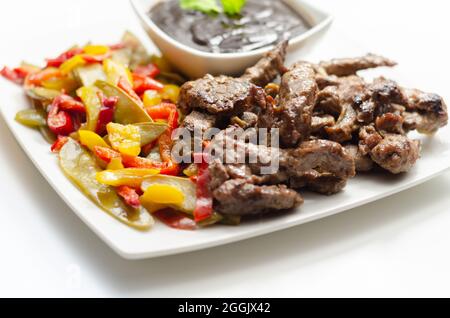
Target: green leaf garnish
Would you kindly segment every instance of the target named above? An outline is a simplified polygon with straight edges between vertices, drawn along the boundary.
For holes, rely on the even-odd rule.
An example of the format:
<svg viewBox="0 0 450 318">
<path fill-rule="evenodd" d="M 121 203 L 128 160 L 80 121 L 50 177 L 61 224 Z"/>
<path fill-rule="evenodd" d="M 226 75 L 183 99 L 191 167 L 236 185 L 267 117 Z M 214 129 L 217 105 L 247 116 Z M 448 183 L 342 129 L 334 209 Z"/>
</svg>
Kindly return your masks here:
<svg viewBox="0 0 450 318">
<path fill-rule="evenodd" d="M 234 16 L 240 13 L 246 2 L 246 0 L 220 0 L 221 4 L 222 4 L 222 8 L 218 5 L 216 0 L 180 0 L 180 5 L 182 9 L 187 10 L 193 10 L 202 12 L 208 14 L 213 14 L 223 12 L 230 16 Z"/>
<path fill-rule="evenodd" d="M 231 15 L 231 16 L 235 15 L 240 14 L 241 10 L 245 4 L 246 2 L 246 0 L 221 0 L 222 6 L 224 11 L 227 15 Z"/>
<path fill-rule="evenodd" d="M 217 4 L 216 0 L 180 0 L 180 5 L 182 9 L 187 10 L 193 10 L 202 12 L 208 14 L 221 12 L 221 9 Z"/>
</svg>

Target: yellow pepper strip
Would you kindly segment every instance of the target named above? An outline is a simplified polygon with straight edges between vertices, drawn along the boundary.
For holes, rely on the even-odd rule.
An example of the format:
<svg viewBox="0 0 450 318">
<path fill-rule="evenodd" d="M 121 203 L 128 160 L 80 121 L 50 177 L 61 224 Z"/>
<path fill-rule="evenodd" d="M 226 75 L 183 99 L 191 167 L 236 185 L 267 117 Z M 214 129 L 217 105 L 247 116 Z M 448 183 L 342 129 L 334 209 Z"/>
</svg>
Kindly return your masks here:
<svg viewBox="0 0 450 318">
<path fill-rule="evenodd" d="M 77 88 L 78 84 L 77 83 L 73 77 L 68 76 L 68 77 L 59 78 L 57 77 L 52 78 L 45 80 L 44 79 L 41 83 L 42 87 L 49 89 L 52 89 L 60 91 L 64 89 L 66 92 L 70 92 Z"/>
<path fill-rule="evenodd" d="M 122 162 L 122 158 L 118 157 L 113 157 L 110 162 L 107 166 L 107 170 L 119 170 L 124 169 L 123 163 Z"/>
<path fill-rule="evenodd" d="M 114 170 L 107 170 L 100 172 L 96 173 L 96 180 L 102 184 L 118 187 L 119 186 L 127 186 L 136 188 L 141 186 L 142 182 L 146 179 L 153 176 L 158 174 L 160 170 L 154 169 L 147 169 L 129 168 L 124 169 Z"/>
<path fill-rule="evenodd" d="M 133 156 L 138 156 L 141 151 L 141 136 L 139 128 L 133 125 L 123 125 L 115 123 L 109 123 L 107 126 L 107 130 L 112 148 L 118 151 L 123 154 Z"/>
<path fill-rule="evenodd" d="M 177 103 L 179 98 L 180 91 L 180 87 L 176 85 L 170 84 L 166 85 L 165 84 L 161 94 L 162 99 L 172 101 L 173 103 Z"/>
<path fill-rule="evenodd" d="M 102 107 L 102 102 L 98 95 L 99 89 L 91 86 L 84 86 L 77 90 L 77 94 L 85 105 L 86 107 L 87 118 L 86 129 L 92 131 L 96 131 L 100 111 Z"/>
<path fill-rule="evenodd" d="M 113 85 L 117 85 L 120 79 L 123 78 L 127 79 L 130 85 L 133 86 L 133 81 L 131 73 L 129 69 L 123 65 L 114 61 L 110 59 L 105 59 L 103 62 L 103 68 L 106 75 L 107 79 L 108 82 Z"/>
<path fill-rule="evenodd" d="M 145 192 L 141 198 L 141 202 L 145 205 L 149 204 L 149 205 L 153 204 L 162 205 L 172 205 L 181 206 L 185 199 L 184 194 L 176 187 L 171 185 L 165 184 L 155 184 L 148 187 Z"/>
<path fill-rule="evenodd" d="M 110 148 L 108 144 L 104 141 L 102 137 L 101 137 L 97 134 L 91 131 L 87 130 L 80 130 L 78 131 L 80 143 L 88 148 L 89 150 L 94 151 L 94 146 L 105 147 Z"/>
<path fill-rule="evenodd" d="M 146 107 L 150 107 L 155 106 L 161 104 L 162 100 L 160 93 L 154 90 L 147 90 L 144 94 L 143 98 L 144 106 Z"/>
<path fill-rule="evenodd" d="M 75 55 L 75 56 L 66 61 L 60 66 L 60 70 L 62 74 L 66 75 L 70 73 L 71 71 L 77 67 L 85 65 L 87 62 L 79 55 Z"/>
<path fill-rule="evenodd" d="M 102 55 L 108 53 L 110 49 L 109 48 L 108 46 L 100 45 L 87 45 L 84 47 L 84 51 L 86 54 L 93 55 Z"/>
</svg>

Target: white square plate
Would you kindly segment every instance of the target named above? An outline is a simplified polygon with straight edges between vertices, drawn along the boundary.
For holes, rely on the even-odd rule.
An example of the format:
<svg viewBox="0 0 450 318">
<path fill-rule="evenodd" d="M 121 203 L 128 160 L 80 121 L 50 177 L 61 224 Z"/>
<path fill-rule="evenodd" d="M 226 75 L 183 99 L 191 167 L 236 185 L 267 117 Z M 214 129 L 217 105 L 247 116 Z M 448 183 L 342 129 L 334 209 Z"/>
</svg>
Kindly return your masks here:
<svg viewBox="0 0 450 318">
<path fill-rule="evenodd" d="M 350 181 L 345 191 L 337 195 L 329 197 L 305 193 L 305 204 L 295 212 L 246 222 L 237 227 L 217 226 L 192 232 L 173 230 L 158 222 L 152 231 L 142 233 L 129 228 L 106 214 L 80 192 L 63 174 L 59 168 L 56 156 L 50 152 L 49 146 L 36 131 L 23 127 L 14 120 L 16 112 L 30 105 L 20 88 L 0 78 L 0 109 L 5 121 L 21 146 L 38 169 L 59 195 L 90 228 L 121 256 L 128 259 L 143 259 L 192 251 L 234 242 L 288 228 L 344 211 L 388 196 L 426 181 L 448 169 L 450 165 L 450 128 L 446 127 L 433 137 L 417 136 L 423 143 L 422 158 L 410 173 L 401 176 L 379 175 L 361 175 Z M 129 25 L 124 17 L 118 24 L 116 18 L 105 15 L 98 16 L 95 11 L 91 14 L 83 15 L 82 24 L 60 21 L 58 29 L 52 27 L 53 19 L 42 19 L 44 25 L 39 25 L 37 31 L 25 26 L 13 34 L 5 34 L 4 43 L 10 43 L 9 48 L 2 48 L 2 62 L 13 66 L 23 59 L 36 63 L 64 49 L 77 42 L 81 44 L 90 40 L 109 43 L 120 37 L 123 27 Z M 340 34 L 335 34 L 330 38 L 338 39 L 339 43 L 326 42 L 324 46 L 334 48 L 323 53 L 323 45 L 319 53 L 308 55 L 313 61 L 324 55 L 333 56 L 358 55 L 365 51 Z M 24 20 L 24 24 L 34 25 L 33 21 Z M 395 73 L 395 78 L 402 83 L 401 76 Z M 51 30 L 51 37 L 47 34 L 42 30 Z M 22 37 L 21 43 L 14 40 Z M 383 70 L 389 77 L 390 71 Z M 408 78 L 407 83 L 415 82 Z M 71 9 L 71 14 L 77 14 Z M 128 19 L 132 15 L 125 15 Z M 291 56 L 289 60 L 296 60 Z"/>
</svg>

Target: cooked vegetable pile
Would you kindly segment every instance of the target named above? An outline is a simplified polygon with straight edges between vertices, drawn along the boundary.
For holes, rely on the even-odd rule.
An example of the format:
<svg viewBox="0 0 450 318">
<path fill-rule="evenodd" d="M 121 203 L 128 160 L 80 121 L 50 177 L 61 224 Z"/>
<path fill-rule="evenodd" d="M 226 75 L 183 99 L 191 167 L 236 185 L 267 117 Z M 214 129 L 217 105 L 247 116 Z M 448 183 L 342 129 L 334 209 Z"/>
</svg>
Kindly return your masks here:
<svg viewBox="0 0 450 318">
<path fill-rule="evenodd" d="M 127 225 L 140 230 L 148 230 L 154 223 L 152 215 L 174 228 L 191 230 L 203 226 L 223 221 L 223 217 L 213 212 L 211 196 L 206 188 L 209 176 L 204 164 L 192 167 L 183 174 L 181 167 L 172 161 L 170 153 L 172 145 L 171 134 L 179 125 L 179 115 L 176 105 L 183 78 L 174 72 L 163 57 L 149 55 L 139 41 L 131 33 L 126 33 L 118 45 L 94 45 L 76 46 L 54 58 L 48 59 L 44 68 L 24 63 L 16 69 L 3 68 L 1 75 L 22 86 L 32 101 L 32 108 L 18 112 L 16 120 L 20 123 L 40 131 L 44 138 L 51 143 L 51 151 L 58 154 L 61 169 L 79 189 L 101 208 Z"/>
</svg>

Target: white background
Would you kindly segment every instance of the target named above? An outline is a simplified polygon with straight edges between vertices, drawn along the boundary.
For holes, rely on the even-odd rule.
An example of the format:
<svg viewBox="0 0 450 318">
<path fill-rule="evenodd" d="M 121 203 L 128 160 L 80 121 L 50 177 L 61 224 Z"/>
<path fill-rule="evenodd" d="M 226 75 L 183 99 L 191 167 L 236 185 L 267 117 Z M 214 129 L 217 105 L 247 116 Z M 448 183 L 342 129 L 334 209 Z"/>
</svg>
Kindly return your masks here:
<svg viewBox="0 0 450 318">
<path fill-rule="evenodd" d="M 118 257 L 77 218 L 55 193 L 36 170 L 16 143 L 0 118 L 0 214 L 0 296 L 53 296 L 190 297 L 403 296 L 450 296 L 450 173 L 392 197 L 325 219 L 273 234 L 225 246 L 193 253 L 144 261 L 126 261 Z M 404 84 L 438 92 L 449 98 L 450 37 L 449 1 L 436 0 L 420 1 L 399 1 L 313 0 L 319 5 L 333 13 L 337 20 L 320 46 L 328 51 L 324 55 L 333 56 L 333 47 L 326 44 L 337 41 L 333 36 L 343 30 L 370 51 L 380 53 L 401 62 L 398 71 L 408 75 L 409 82 Z M 39 50 L 44 58 L 63 48 L 52 47 L 52 30 L 62 24 L 76 33 L 79 26 L 93 28 L 94 40 L 101 41 L 104 34 L 117 39 L 125 28 L 143 35 L 126 0 L 118 1 L 89 0 L 77 1 L 21 1 L 0 1 L 0 65 L 4 63 L 1 52 L 11 46 L 21 46 L 25 59 L 29 50 Z M 92 38 L 89 34 L 67 34 L 66 45 Z"/>
</svg>

